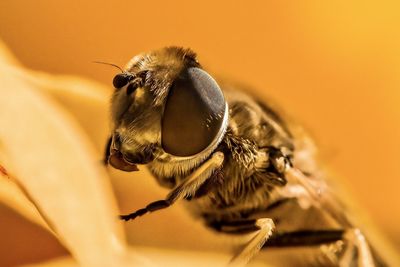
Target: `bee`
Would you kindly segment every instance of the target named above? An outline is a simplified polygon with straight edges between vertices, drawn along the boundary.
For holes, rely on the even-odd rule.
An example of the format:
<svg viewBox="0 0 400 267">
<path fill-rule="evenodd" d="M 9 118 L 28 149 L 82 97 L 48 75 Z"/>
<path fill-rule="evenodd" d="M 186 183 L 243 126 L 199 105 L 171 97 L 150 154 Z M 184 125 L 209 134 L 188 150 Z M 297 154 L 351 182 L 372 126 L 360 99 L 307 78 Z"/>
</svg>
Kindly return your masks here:
<svg viewBox="0 0 400 267">
<path fill-rule="evenodd" d="M 230 261 L 230 265 L 243 266 L 262 249 L 276 248 L 281 249 L 292 247 L 317 248 L 314 254 L 295 266 L 388 266 L 370 245 L 360 228 L 351 221 L 343 205 L 332 193 L 314 158 L 314 147 L 312 142 L 302 130 L 282 117 L 275 108 L 228 84 L 219 83 L 200 65 L 194 52 L 180 47 L 168 47 L 135 56 L 113 80 L 114 91 L 111 103 L 112 131 L 106 150 L 105 161 L 115 168 L 129 172 L 138 170 L 137 164 L 145 164 L 160 185 L 171 190 L 165 199 L 155 201 L 132 213 L 120 216 L 121 220 L 130 221 L 151 212 L 170 207 L 178 201 L 184 201 L 189 212 L 204 222 L 206 227 L 222 233 L 240 235 L 254 233 L 252 237 Z"/>
</svg>

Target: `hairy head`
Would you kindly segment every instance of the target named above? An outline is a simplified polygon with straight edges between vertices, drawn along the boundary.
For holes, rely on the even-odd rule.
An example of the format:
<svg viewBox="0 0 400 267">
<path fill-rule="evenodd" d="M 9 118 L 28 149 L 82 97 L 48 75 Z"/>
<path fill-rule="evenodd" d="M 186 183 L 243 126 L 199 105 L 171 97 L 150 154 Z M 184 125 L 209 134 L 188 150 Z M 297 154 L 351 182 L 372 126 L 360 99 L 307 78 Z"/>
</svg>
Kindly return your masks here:
<svg viewBox="0 0 400 267">
<path fill-rule="evenodd" d="M 202 69 L 196 58 L 195 53 L 190 50 L 177 47 L 168 47 L 162 49 L 138 55 L 133 58 L 122 73 L 116 75 L 113 81 L 115 89 L 112 99 L 111 112 L 113 124 L 113 138 L 112 151 L 117 151 L 124 160 L 132 163 L 143 164 L 150 162 L 156 155 L 169 154 L 176 157 L 186 157 L 198 154 L 209 146 L 220 132 L 223 124 L 226 106 L 222 92 L 215 80 L 206 72 Z"/>
</svg>

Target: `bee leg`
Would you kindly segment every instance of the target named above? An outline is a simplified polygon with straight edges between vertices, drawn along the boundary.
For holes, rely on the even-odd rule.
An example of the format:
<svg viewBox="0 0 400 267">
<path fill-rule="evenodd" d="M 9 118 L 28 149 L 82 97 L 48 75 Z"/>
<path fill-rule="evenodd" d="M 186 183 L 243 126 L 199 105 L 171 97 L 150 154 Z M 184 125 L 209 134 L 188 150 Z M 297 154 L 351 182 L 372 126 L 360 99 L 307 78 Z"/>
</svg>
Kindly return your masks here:
<svg viewBox="0 0 400 267">
<path fill-rule="evenodd" d="M 284 173 L 288 166 L 291 166 L 291 163 L 288 156 L 284 154 L 282 150 L 279 148 L 275 148 L 277 147 L 270 146 L 269 148 L 268 146 L 269 155 L 269 159 L 271 164 L 277 173 L 281 174 L 285 174 Z"/>
<path fill-rule="evenodd" d="M 323 266 L 339 266 L 339 258 L 343 250 L 344 244 L 343 238 L 346 230 L 342 229 L 329 229 L 325 230 L 303 230 L 288 232 L 283 232 L 275 233 L 262 248 L 269 248 L 273 247 L 277 248 L 294 247 L 318 247 L 322 253 L 314 257 L 303 260 L 308 261 L 310 265 Z"/>
<path fill-rule="evenodd" d="M 255 165 L 255 171 L 254 175 L 264 179 L 266 183 L 277 186 L 282 186 L 286 185 L 287 181 L 285 177 L 285 171 L 292 165 L 289 156 L 284 153 L 285 148 L 278 148 L 271 146 L 265 147 L 260 147 L 258 152 L 257 159 Z"/>
<path fill-rule="evenodd" d="M 375 266 L 375 261 L 367 242 L 359 229 L 351 229 L 349 230 L 337 229 L 331 230 L 311 230 L 277 233 L 272 236 L 264 246 L 263 248 L 274 247 L 314 246 L 319 245 L 324 257 L 324 260 L 329 260 L 329 265 L 342 266 L 373 267 Z"/>
<path fill-rule="evenodd" d="M 344 240 L 346 243 L 346 247 L 344 252 L 339 261 L 339 266 L 346 266 L 369 267 L 375 267 L 375 261 L 367 241 L 362 233 L 359 229 L 358 228 L 347 230 L 344 236 Z"/>
<path fill-rule="evenodd" d="M 334 229 L 330 230 L 303 230 L 299 231 L 287 232 L 275 233 L 268 241 L 263 247 L 284 247 L 307 246 L 312 246 L 335 242 L 339 240 L 342 240 L 345 232 L 345 230 L 341 229 Z"/>
<path fill-rule="evenodd" d="M 147 213 L 166 208 L 181 199 L 188 198 L 195 195 L 195 194 L 201 186 L 203 184 L 210 178 L 214 171 L 221 168 L 224 160 L 224 154 L 221 152 L 215 152 L 210 158 L 197 169 L 187 177 L 167 195 L 167 197 L 163 200 L 154 201 L 145 207 L 134 212 L 126 215 L 121 215 L 120 219 L 127 221 L 132 220 Z"/>
<path fill-rule="evenodd" d="M 273 220 L 269 218 L 263 218 L 255 220 L 255 226 L 259 229 L 256 233 L 254 237 L 248 242 L 242 250 L 231 259 L 229 266 L 243 266 L 247 264 L 259 251 L 272 234 L 275 227 Z"/>
<path fill-rule="evenodd" d="M 208 179 L 201 185 L 195 193 L 194 195 L 187 197 L 184 199 L 189 200 L 203 197 L 204 196 L 212 189 L 222 185 L 223 183 L 224 177 L 223 173 L 222 168 L 216 168 L 212 173 Z"/>
</svg>

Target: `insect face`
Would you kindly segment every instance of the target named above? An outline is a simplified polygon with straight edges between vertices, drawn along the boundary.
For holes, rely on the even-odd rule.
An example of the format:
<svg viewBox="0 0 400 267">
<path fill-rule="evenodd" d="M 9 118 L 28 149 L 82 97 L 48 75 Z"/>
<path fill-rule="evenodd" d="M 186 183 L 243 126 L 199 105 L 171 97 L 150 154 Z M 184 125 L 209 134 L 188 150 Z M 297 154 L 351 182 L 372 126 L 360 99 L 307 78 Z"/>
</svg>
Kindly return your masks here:
<svg viewBox="0 0 400 267">
<path fill-rule="evenodd" d="M 115 76 L 113 83 L 116 88 L 112 102 L 112 115 L 114 127 L 114 132 L 112 138 L 110 163 L 117 168 L 126 171 L 136 170 L 135 164 L 145 164 L 152 160 L 154 156 L 155 149 L 160 139 L 161 106 L 157 106 L 153 105 L 154 95 L 144 86 L 142 81 L 123 73 Z M 120 86 L 123 84 L 119 89 L 116 85 Z"/>
<path fill-rule="evenodd" d="M 227 120 L 227 110 L 224 97 L 220 88 L 213 78 L 198 65 L 190 51 L 175 48 L 171 48 L 134 58 L 127 70 L 115 76 L 113 84 L 116 89 L 112 99 L 112 116 L 114 129 L 112 138 L 110 162 L 114 167 L 126 171 L 136 170 L 135 164 L 146 164 L 156 159 L 161 160 L 166 158 L 177 161 L 195 157 L 205 151 L 211 152 L 220 140 L 226 128 Z"/>
</svg>

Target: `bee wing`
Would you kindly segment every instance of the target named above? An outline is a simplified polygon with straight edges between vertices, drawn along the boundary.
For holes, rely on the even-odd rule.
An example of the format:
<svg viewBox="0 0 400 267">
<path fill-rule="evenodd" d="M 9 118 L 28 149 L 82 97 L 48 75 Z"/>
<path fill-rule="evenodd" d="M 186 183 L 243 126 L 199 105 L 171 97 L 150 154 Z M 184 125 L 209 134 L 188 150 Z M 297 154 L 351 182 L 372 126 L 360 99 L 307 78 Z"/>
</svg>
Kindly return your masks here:
<svg viewBox="0 0 400 267">
<path fill-rule="evenodd" d="M 305 175 L 299 168 L 289 168 L 286 173 L 287 179 L 302 186 L 308 194 L 312 205 L 318 208 L 323 212 L 325 212 L 339 223 L 345 229 L 352 229 L 357 231 L 349 231 L 346 237 L 353 240 L 359 238 L 355 242 L 359 242 L 360 250 L 363 254 L 358 260 L 364 263 L 375 263 L 367 266 L 400 266 L 400 261 L 399 257 L 390 244 L 389 244 L 371 221 L 365 218 L 366 216 L 359 211 L 363 211 L 352 203 L 347 202 L 352 199 L 347 196 L 342 196 L 340 199 L 327 186 L 321 186 L 321 178 Z M 342 202 L 342 197 L 346 200 L 346 203 Z M 361 227 L 361 233 L 359 229 Z"/>
<path fill-rule="evenodd" d="M 305 175 L 302 171 L 296 168 L 289 168 L 286 172 L 287 179 L 295 183 L 300 185 L 304 188 L 308 195 L 310 199 L 312 205 L 322 210 L 334 219 L 341 225 L 346 228 L 352 226 L 352 225 L 345 211 L 345 207 L 342 205 L 338 199 L 334 197 L 332 193 L 326 185 L 325 183 L 315 179 L 311 179 L 310 177 Z"/>
</svg>

